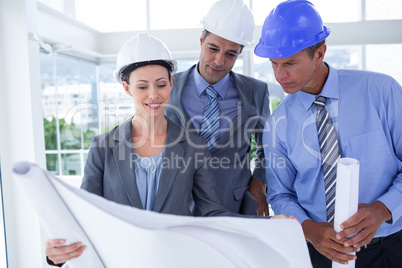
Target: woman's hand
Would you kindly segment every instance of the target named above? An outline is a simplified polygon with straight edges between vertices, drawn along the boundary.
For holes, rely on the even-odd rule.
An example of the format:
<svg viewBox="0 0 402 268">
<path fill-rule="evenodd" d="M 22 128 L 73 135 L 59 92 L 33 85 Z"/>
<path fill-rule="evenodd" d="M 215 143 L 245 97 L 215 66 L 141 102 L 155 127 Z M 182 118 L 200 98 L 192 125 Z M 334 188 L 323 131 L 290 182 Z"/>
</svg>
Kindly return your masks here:
<svg viewBox="0 0 402 268">
<path fill-rule="evenodd" d="M 73 259 L 77 258 L 82 255 L 83 252 L 86 248 L 87 247 L 80 242 L 74 243 L 70 245 L 64 245 L 65 241 L 65 239 L 49 239 L 46 243 L 46 256 L 55 264 L 60 264 Z"/>
</svg>

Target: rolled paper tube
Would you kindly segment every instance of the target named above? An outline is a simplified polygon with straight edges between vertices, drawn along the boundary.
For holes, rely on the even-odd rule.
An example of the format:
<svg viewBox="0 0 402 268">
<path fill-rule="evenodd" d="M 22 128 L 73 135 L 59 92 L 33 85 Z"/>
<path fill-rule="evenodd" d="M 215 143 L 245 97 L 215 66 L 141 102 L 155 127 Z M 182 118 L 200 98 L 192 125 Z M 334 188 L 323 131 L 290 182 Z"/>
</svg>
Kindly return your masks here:
<svg viewBox="0 0 402 268">
<path fill-rule="evenodd" d="M 334 228 L 336 232 L 342 231 L 340 224 L 347 220 L 357 212 L 358 208 L 359 177 L 359 161 L 355 159 L 351 158 L 339 158 L 337 165 L 336 193 L 335 202 L 335 207 Z M 340 264 L 336 262 L 332 262 L 332 268 L 351 268 L 355 267 L 355 261 L 351 261 L 346 265 Z"/>
</svg>

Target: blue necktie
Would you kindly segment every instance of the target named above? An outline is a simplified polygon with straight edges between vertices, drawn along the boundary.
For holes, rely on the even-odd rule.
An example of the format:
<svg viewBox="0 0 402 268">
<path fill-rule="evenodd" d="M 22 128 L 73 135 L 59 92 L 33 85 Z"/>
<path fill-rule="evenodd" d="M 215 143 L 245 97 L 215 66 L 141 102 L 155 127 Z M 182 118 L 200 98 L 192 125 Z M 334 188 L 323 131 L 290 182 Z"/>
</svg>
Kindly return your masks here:
<svg viewBox="0 0 402 268">
<path fill-rule="evenodd" d="M 322 168 L 324 176 L 325 193 L 326 201 L 326 207 L 327 221 L 332 223 L 335 207 L 335 194 L 336 184 L 337 162 L 340 156 L 337 134 L 333 125 L 332 120 L 329 115 L 325 108 L 326 98 L 322 96 L 318 96 L 314 102 L 317 108 L 317 128 L 321 154 Z"/>
<path fill-rule="evenodd" d="M 219 139 L 219 115 L 220 117 L 219 107 L 217 101 L 217 93 L 213 86 L 208 86 L 205 91 L 209 98 L 209 100 L 207 104 L 204 112 L 204 116 L 202 120 L 200 136 L 205 138 L 209 146 L 209 150 L 211 150 L 215 144 Z"/>
</svg>

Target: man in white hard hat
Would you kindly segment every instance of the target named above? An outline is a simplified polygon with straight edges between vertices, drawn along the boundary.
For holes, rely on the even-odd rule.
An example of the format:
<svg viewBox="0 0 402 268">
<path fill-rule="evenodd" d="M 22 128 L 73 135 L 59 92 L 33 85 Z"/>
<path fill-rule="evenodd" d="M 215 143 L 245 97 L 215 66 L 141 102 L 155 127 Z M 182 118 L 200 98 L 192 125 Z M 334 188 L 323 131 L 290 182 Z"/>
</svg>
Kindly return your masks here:
<svg viewBox="0 0 402 268">
<path fill-rule="evenodd" d="M 200 38 L 201 50 L 198 64 L 185 71 L 174 76 L 174 83 L 169 103 L 176 109 L 167 109 L 166 114 L 173 121 L 184 126 L 189 131 L 196 131 L 208 141 L 214 165 L 210 167 L 214 172 L 217 184 L 220 190 L 223 203 L 230 212 L 265 216 L 269 215 L 268 205 L 266 201 L 266 181 L 264 155 L 262 144 L 262 132 L 264 124 L 270 113 L 269 108 L 269 96 L 267 84 L 247 76 L 234 73 L 232 69 L 244 46 L 251 44 L 254 27 L 254 20 L 251 10 L 240 0 L 220 0 L 212 6 L 202 22 L 204 29 Z M 254 173 L 251 172 L 250 159 L 250 152 L 252 148 L 252 134 L 255 138 L 257 146 Z"/>
<path fill-rule="evenodd" d="M 344 267 L 339 264 L 346 264 L 350 267 L 363 268 L 402 267 L 402 108 L 402 88 L 395 79 L 383 74 L 359 70 L 337 70 L 324 61 L 326 50 L 325 39 L 330 35 L 330 31 L 323 23 L 321 17 L 311 2 L 304 0 L 284 1 L 269 13 L 263 26 L 260 41 L 255 48 L 255 55 L 267 58 L 271 61 L 276 79 L 288 95 L 276 109 L 268 120 L 263 137 L 266 155 L 272 155 L 270 167 L 267 171 L 268 185 L 268 199 L 275 213 L 290 214 L 300 220 L 306 238 L 313 266 L 321 268 Z M 339 157 L 357 159 L 359 163 L 359 176 L 358 211 L 345 222 L 337 222 L 336 214 L 334 210 L 337 187 L 337 166 Z M 344 230 L 338 232 L 334 231 L 334 224 Z M 271 163 L 282 162 L 280 166 Z M 346 191 L 338 193 L 346 195 Z"/>
</svg>

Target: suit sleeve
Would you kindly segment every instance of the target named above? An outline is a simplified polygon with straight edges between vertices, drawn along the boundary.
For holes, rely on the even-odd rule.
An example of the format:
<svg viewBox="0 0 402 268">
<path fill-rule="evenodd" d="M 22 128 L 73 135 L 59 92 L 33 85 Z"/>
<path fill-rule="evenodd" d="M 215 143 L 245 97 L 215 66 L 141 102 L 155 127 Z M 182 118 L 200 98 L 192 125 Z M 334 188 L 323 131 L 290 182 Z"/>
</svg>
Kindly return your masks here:
<svg viewBox="0 0 402 268">
<path fill-rule="evenodd" d="M 218 188 L 215 181 L 215 177 L 211 169 L 209 168 L 211 164 L 210 163 L 211 157 L 208 149 L 205 145 L 204 148 L 199 149 L 203 151 L 198 153 L 197 159 L 202 159 L 202 161 L 197 161 L 197 167 L 194 173 L 193 184 L 193 196 L 195 204 L 195 216 L 233 216 L 234 214 L 228 211 L 222 204 Z"/>
<path fill-rule="evenodd" d="M 104 162 L 101 151 L 99 147 L 99 137 L 94 137 L 91 142 L 91 145 L 85 167 L 83 180 L 81 185 L 81 189 L 83 189 L 103 197 L 103 188 L 104 166 Z"/>
<path fill-rule="evenodd" d="M 67 263 L 62 263 L 58 264 L 53 263 L 53 261 L 52 261 L 47 257 L 49 256 L 46 256 L 46 260 L 48 265 L 58 267 L 63 267 L 64 264 L 65 264 Z"/>
<path fill-rule="evenodd" d="M 260 109 L 258 121 L 256 127 L 254 131 L 254 135 L 257 148 L 256 155 L 255 164 L 255 168 L 253 174 L 252 179 L 258 179 L 267 184 L 266 172 L 265 167 L 265 157 L 263 145 L 263 141 L 262 136 L 263 138 L 264 127 L 267 120 L 270 114 L 270 108 L 269 94 L 268 87 L 266 83 L 264 83 L 263 95 L 261 99 Z"/>
</svg>

